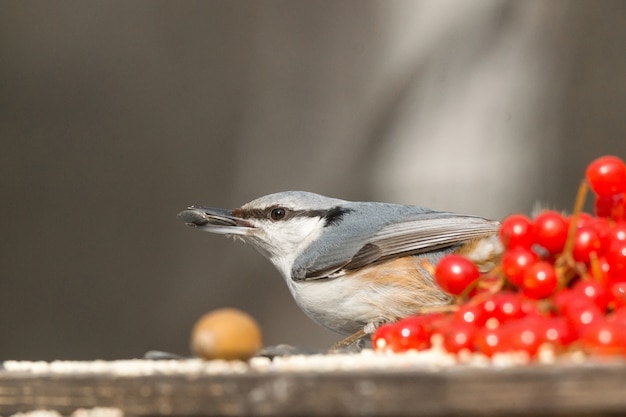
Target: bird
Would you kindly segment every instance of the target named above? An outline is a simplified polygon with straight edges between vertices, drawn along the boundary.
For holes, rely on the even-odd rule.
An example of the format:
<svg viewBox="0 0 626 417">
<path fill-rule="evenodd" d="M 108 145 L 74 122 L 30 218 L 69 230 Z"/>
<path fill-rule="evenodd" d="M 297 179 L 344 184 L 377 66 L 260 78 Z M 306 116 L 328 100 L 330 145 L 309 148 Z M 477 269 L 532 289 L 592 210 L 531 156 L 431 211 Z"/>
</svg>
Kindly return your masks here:
<svg viewBox="0 0 626 417">
<path fill-rule="evenodd" d="M 456 253 L 466 256 L 486 271 L 495 265 L 502 249 L 498 236 L 499 222 L 482 217 L 435 210 L 424 207 L 377 202 L 349 201 L 304 191 L 286 191 L 263 196 L 232 210 L 228 209 L 192 206 L 178 213 L 178 218 L 188 225 L 200 230 L 237 238 L 252 246 L 271 262 L 282 276 L 295 302 L 308 317 L 322 326 L 344 337 L 333 348 L 345 347 L 373 333 L 380 325 L 418 314 L 426 309 L 449 305 L 456 299 L 441 289 L 433 279 L 431 266 L 447 254 Z"/>
</svg>

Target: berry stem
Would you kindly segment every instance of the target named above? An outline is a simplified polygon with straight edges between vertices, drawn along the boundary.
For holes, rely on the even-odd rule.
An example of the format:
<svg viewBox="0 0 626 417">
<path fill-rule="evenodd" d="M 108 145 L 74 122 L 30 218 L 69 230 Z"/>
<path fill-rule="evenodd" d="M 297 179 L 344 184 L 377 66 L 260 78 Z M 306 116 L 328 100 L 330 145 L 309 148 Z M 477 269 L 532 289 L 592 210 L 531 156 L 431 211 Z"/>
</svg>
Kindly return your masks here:
<svg viewBox="0 0 626 417">
<path fill-rule="evenodd" d="M 567 239 L 562 254 L 563 255 L 569 258 L 573 258 L 573 250 L 575 242 L 575 237 L 577 226 L 579 216 L 582 211 L 585 202 L 588 189 L 587 181 L 583 180 L 580 185 L 578 190 L 572 215 L 568 231 Z"/>
<path fill-rule="evenodd" d="M 574 206 L 573 212 L 571 216 L 567 237 L 563 251 L 556 261 L 555 266 L 560 287 L 566 287 L 571 279 L 576 276 L 576 272 L 577 266 L 573 256 L 573 252 L 577 230 L 579 216 L 583 208 L 588 190 L 588 184 L 584 179 L 579 186 Z"/>
<path fill-rule="evenodd" d="M 590 261 L 591 277 L 596 281 L 600 282 L 600 277 L 602 277 L 602 270 L 599 261 L 597 253 L 594 251 L 590 253 Z"/>
</svg>

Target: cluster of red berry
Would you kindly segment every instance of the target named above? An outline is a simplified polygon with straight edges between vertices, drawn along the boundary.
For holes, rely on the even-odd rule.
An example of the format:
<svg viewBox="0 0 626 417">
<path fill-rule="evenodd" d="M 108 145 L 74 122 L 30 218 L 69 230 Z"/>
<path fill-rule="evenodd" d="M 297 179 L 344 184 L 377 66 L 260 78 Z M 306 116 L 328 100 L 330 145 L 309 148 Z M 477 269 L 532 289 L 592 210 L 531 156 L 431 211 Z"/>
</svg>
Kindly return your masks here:
<svg viewBox="0 0 626 417">
<path fill-rule="evenodd" d="M 445 350 L 455 354 L 463 351 L 476 352 L 491 356 L 497 353 L 525 351 L 530 357 L 535 357 L 542 347 L 553 352 L 582 351 L 589 354 L 610 355 L 626 353 L 626 165 L 618 157 L 604 156 L 592 162 L 587 168 L 585 181 L 581 184 L 573 214 L 567 217 L 556 211 L 543 211 L 533 219 L 519 214 L 511 215 L 502 222 L 499 235 L 505 250 L 498 265 L 489 272 L 481 274 L 475 264 L 460 255 L 447 255 L 434 268 L 434 279 L 441 288 L 458 298 L 455 305 L 379 327 L 373 336 L 373 345 L 376 350 L 397 352 L 430 349 L 434 340 L 440 342 Z M 594 216 L 581 212 L 588 185 L 596 195 Z"/>
</svg>

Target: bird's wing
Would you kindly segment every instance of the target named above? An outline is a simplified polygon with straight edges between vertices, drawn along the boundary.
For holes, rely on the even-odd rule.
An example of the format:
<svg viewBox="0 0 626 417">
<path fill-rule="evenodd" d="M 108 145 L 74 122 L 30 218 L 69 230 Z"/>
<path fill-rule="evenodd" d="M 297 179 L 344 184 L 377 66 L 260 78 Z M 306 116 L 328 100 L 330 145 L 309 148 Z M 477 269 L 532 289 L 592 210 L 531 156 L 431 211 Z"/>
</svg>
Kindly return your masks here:
<svg viewBox="0 0 626 417">
<path fill-rule="evenodd" d="M 377 246 L 380 251 L 380 258 L 384 259 L 406 253 L 417 254 L 445 247 L 453 246 L 469 240 L 485 237 L 497 233 L 500 223 L 473 216 L 449 215 L 444 217 L 427 218 L 392 224 L 384 227 L 369 240 L 368 244 Z"/>
<path fill-rule="evenodd" d="M 346 242 L 346 249 L 336 248 L 330 250 L 322 251 L 306 269 L 298 274 L 300 278 L 305 280 L 318 279 L 341 275 L 346 271 L 359 268 L 375 262 L 389 259 L 400 256 L 419 254 L 454 246 L 466 241 L 491 235 L 496 234 L 500 223 L 478 217 L 438 212 L 430 212 L 421 214 L 408 220 L 385 225 L 375 232 L 354 245 L 354 242 Z"/>
</svg>

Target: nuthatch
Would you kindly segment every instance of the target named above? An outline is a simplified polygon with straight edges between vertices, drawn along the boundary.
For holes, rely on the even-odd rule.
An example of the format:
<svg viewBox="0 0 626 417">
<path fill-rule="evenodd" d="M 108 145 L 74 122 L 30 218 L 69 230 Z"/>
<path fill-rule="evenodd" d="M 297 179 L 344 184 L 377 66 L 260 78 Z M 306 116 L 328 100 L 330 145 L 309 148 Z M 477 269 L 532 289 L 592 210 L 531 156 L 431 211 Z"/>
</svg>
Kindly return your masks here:
<svg viewBox="0 0 626 417">
<path fill-rule="evenodd" d="M 344 345 L 373 332 L 379 325 L 418 313 L 425 308 L 450 304 L 454 299 L 437 287 L 423 261 L 434 266 L 443 255 L 454 252 L 464 255 L 488 269 L 502 250 L 496 234 L 500 223 L 479 217 L 432 210 L 420 207 L 373 202 L 351 202 L 307 192 L 289 191 L 264 196 L 233 210 L 198 207 L 193 206 L 179 213 L 178 217 L 187 224 L 205 231 L 237 237 L 255 247 L 279 270 L 297 304 L 312 319 L 326 328 L 343 335 L 349 335 Z"/>
</svg>

